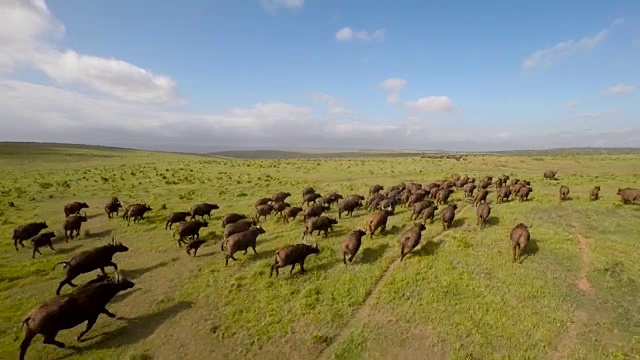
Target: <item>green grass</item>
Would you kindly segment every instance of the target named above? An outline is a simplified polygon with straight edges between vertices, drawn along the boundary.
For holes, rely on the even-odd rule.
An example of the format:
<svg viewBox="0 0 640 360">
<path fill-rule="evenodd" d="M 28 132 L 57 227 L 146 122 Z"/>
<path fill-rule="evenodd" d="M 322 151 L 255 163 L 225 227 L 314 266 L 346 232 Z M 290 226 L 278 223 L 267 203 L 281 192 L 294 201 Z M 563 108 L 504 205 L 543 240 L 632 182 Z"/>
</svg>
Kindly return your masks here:
<svg viewBox="0 0 640 360">
<path fill-rule="evenodd" d="M 636 358 L 640 351 L 640 254 L 637 249 L 640 205 L 622 205 L 615 193 L 617 187 L 639 187 L 640 155 L 525 156 L 469 155 L 467 161 L 412 158 L 368 158 L 260 160 L 234 160 L 203 156 L 52 144 L 1 144 L 0 149 L 0 232 L 6 240 L 0 255 L 0 358 L 16 358 L 19 343 L 13 340 L 27 311 L 53 295 L 63 272 L 52 266 L 78 252 L 106 243 L 114 236 L 132 249 L 114 257 L 124 275 L 136 282 L 136 287 L 116 297 L 108 309 L 128 320 L 101 317 L 82 343 L 74 341 L 82 326 L 59 333 L 58 339 L 76 348 L 60 349 L 34 341 L 27 358 L 114 359 L 188 358 L 369 359 L 442 357 L 455 358 Z M 350 230 L 366 224 L 370 214 L 358 209 L 352 219 L 342 219 L 329 238 L 316 238 L 322 252 L 306 260 L 307 275 L 289 274 L 285 268 L 277 279 L 267 277 L 275 249 L 301 240 L 303 228 L 300 218 L 288 225 L 270 218 L 262 223 L 267 233 L 258 238 L 257 254 L 240 255 L 225 268 L 219 244 L 221 214 L 236 212 L 251 214 L 255 200 L 282 190 L 292 192 L 291 203 L 299 204 L 303 187 L 314 186 L 319 192 L 364 193 L 376 182 L 387 186 L 410 180 L 426 183 L 457 174 L 477 176 L 506 174 L 532 180 L 534 189 L 530 202 L 495 204 L 495 193 L 489 194 L 492 210 L 490 226 L 481 230 L 475 226 L 475 208 L 468 206 L 458 190 L 451 198 L 461 204 L 456 227 L 443 233 L 439 221 L 427 225 L 422 245 L 400 263 L 397 239 L 411 224 L 403 207 L 390 220 L 387 234 L 364 242 L 352 265 L 344 267 L 336 249 Z M 56 252 L 44 247 L 34 261 L 29 247 L 15 251 L 9 235 L 16 225 L 44 219 L 56 233 L 62 233 L 63 205 L 74 200 L 88 201 L 90 220 L 82 226 L 81 238 L 56 244 Z M 214 202 L 222 207 L 202 234 L 208 241 L 195 258 L 188 257 L 164 227 L 165 215 L 203 201 Z M 115 194 L 125 203 L 145 201 L 154 208 L 141 223 L 127 227 L 122 218 L 108 220 L 101 207 Z M 521 264 L 511 264 L 508 236 L 512 227 L 519 221 L 533 224 L 531 251 Z M 561 183 L 570 187 L 572 200 L 560 204 L 556 194 Z M 588 190 L 598 183 L 602 188 L 602 199 L 596 203 L 588 202 Z M 559 181 L 542 181 L 543 170 L 559 169 Z M 584 292 L 576 284 L 584 276 L 594 291 Z M 89 280 L 94 274 L 84 274 L 77 282 Z M 587 245 L 581 249 L 578 234 Z"/>
</svg>

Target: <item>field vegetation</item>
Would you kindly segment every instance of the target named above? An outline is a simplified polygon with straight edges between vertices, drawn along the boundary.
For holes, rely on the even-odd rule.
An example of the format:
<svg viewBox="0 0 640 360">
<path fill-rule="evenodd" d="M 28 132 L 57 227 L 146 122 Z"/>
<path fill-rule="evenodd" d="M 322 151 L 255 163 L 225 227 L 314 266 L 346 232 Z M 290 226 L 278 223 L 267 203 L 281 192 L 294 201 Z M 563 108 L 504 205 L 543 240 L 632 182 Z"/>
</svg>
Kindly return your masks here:
<svg viewBox="0 0 640 360">
<path fill-rule="evenodd" d="M 69 345 L 65 350 L 44 344 L 38 336 L 29 350 L 28 359 L 419 359 L 428 358 L 477 359 L 517 358 L 522 359 L 637 359 L 640 352 L 640 254 L 638 247 L 640 205 L 623 205 L 616 193 L 617 188 L 640 187 L 640 156 L 636 154 L 552 155 L 515 156 L 488 154 L 468 155 L 467 161 L 405 157 L 315 158 L 277 160 L 261 159 L 241 160 L 199 155 L 174 154 L 76 146 L 0 144 L 0 232 L 4 244 L 0 251 L 0 359 L 17 358 L 21 322 L 32 307 L 53 296 L 64 271 L 53 266 L 80 251 L 108 243 L 113 236 L 131 249 L 113 256 L 123 274 L 137 285 L 119 295 L 106 307 L 123 319 L 101 316 L 82 344 L 74 339 L 84 326 L 61 332 L 57 339 Z M 260 223 L 267 232 L 258 238 L 257 253 L 238 253 L 226 268 L 220 248 L 222 215 L 233 211 L 253 216 L 255 200 L 282 191 L 291 191 L 290 204 L 300 206 L 302 189 L 312 185 L 319 193 L 367 194 L 370 186 L 380 183 L 386 187 L 410 180 L 425 184 L 457 174 L 477 177 L 507 175 L 531 181 L 534 191 L 529 201 L 497 204 L 493 185 L 488 200 L 493 209 L 486 228 L 477 228 L 474 205 L 458 189 L 450 199 L 460 205 L 453 228 L 444 232 L 438 217 L 426 226 L 421 245 L 400 263 L 399 236 L 413 225 L 406 208 L 399 207 L 382 236 L 366 237 L 354 263 L 344 266 L 337 247 L 349 232 L 366 224 L 372 214 L 359 208 L 351 219 L 343 217 L 328 238 L 313 236 L 307 240 L 319 243 L 321 254 L 307 258 L 305 275 L 283 269 L 279 277 L 268 278 L 277 248 L 302 241 L 303 225 L 300 217 L 286 225 L 273 216 Z M 200 236 L 208 240 L 195 257 L 189 257 L 165 227 L 166 216 L 173 211 L 185 211 L 198 202 L 217 203 L 220 207 Z M 46 247 L 32 260 L 30 246 L 14 251 L 11 233 L 14 226 L 44 220 L 59 235 L 53 252 Z M 125 204 L 144 201 L 154 208 L 140 223 L 128 225 L 122 218 L 108 219 L 102 207 L 114 195 Z M 86 201 L 90 206 L 79 238 L 63 242 L 64 205 L 72 201 Z M 518 222 L 532 224 L 532 238 L 522 263 L 511 263 L 509 233 Z M 561 203 L 557 197 L 560 184 L 570 187 L 570 199 Z M 589 190 L 596 185 L 602 186 L 600 201 L 589 202 Z M 546 169 L 558 169 L 558 181 L 541 179 Z M 77 279 L 79 284 L 96 276 L 91 272 Z M 329 215 L 337 216 L 334 206 Z"/>
</svg>

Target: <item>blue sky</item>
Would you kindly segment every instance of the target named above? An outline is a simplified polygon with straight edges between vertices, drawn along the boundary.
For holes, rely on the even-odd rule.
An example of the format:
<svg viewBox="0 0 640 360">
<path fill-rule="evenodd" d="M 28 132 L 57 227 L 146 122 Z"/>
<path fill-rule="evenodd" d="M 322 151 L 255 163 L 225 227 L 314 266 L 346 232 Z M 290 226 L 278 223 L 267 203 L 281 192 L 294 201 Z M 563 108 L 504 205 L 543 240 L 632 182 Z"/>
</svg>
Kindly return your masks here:
<svg viewBox="0 0 640 360">
<path fill-rule="evenodd" d="M 512 1 L 348 1 L 326 0 L 158 1 L 5 0 L 0 5 L 0 23 L 7 24 L 0 33 L 0 93 L 0 140 L 76 142 L 155 149 L 202 151 L 237 148 L 324 149 L 391 148 L 477 150 L 574 146 L 640 146 L 640 103 L 636 89 L 640 84 L 640 1 L 544 1 L 516 6 Z"/>
</svg>

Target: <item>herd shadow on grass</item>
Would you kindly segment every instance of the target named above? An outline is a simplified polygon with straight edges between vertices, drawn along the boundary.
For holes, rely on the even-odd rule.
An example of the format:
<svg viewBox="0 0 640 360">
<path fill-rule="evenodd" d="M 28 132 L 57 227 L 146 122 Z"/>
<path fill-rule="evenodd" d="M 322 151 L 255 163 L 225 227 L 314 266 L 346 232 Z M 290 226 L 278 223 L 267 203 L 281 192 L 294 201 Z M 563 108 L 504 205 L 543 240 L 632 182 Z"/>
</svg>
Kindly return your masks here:
<svg viewBox="0 0 640 360">
<path fill-rule="evenodd" d="M 522 264 L 525 261 L 531 257 L 536 255 L 538 253 L 539 249 L 538 243 L 535 239 L 531 238 L 527 244 L 524 250 L 525 251 L 521 251 L 521 256 L 519 260 L 518 259 L 518 263 Z"/>
<path fill-rule="evenodd" d="M 94 350 L 112 349 L 135 344 L 145 339 L 151 335 L 164 323 L 184 311 L 189 309 L 193 306 L 192 302 L 181 301 L 155 312 L 129 319 L 122 318 L 114 321 L 121 321 L 127 324 L 113 330 L 88 337 L 84 340 L 87 342 L 94 340 L 90 345 L 76 348 L 80 352 Z M 68 357 L 76 354 L 69 354 L 59 359 Z M 98 330 L 94 327 L 93 331 Z"/>
<path fill-rule="evenodd" d="M 90 232 L 87 230 L 85 231 L 84 236 L 85 239 L 94 239 L 99 238 L 106 237 L 110 236 L 113 232 L 113 230 L 111 229 L 108 229 L 101 231 L 93 233 L 94 232 Z"/>
<path fill-rule="evenodd" d="M 168 265 L 172 262 L 176 261 L 179 259 L 176 257 L 170 260 L 157 263 L 151 266 L 133 269 L 128 270 L 124 269 L 120 270 L 127 279 L 133 280 L 145 274 L 146 273 Z"/>
</svg>

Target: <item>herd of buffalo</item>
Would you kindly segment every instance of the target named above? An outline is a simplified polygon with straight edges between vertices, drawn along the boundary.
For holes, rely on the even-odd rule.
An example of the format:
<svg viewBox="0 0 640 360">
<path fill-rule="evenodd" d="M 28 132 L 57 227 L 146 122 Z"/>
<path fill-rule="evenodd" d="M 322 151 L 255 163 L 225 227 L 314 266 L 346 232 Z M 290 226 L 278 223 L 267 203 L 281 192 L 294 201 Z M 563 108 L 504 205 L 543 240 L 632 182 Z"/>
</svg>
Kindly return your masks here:
<svg viewBox="0 0 640 360">
<path fill-rule="evenodd" d="M 523 203 L 533 191 L 530 181 L 511 178 L 507 175 L 496 178 L 488 175 L 481 180 L 460 176 L 423 185 L 415 182 L 404 182 L 386 189 L 381 185 L 371 186 L 368 197 L 358 194 L 344 195 L 333 193 L 323 196 L 310 186 L 302 191 L 302 204 L 294 207 L 286 201 L 292 193 L 279 192 L 270 197 L 261 198 L 255 204 L 255 214 L 228 213 L 222 217 L 223 237 L 220 250 L 225 252 L 225 266 L 239 251 L 246 255 L 249 247 L 256 253 L 257 236 L 266 233 L 258 221 L 269 216 L 279 217 L 283 223 L 288 223 L 301 214 L 304 225 L 303 239 L 315 233 L 327 235 L 344 215 L 352 217 L 354 211 L 361 208 L 373 213 L 366 228 L 358 228 L 349 233 L 340 245 L 343 264 L 351 263 L 361 247 L 363 237 L 367 235 L 371 238 L 378 232 L 385 232 L 389 217 L 394 216 L 396 207 L 403 206 L 409 208 L 411 221 L 421 220 L 400 236 L 400 261 L 419 245 L 426 221 L 433 222 L 439 209 L 443 230 L 450 229 L 459 207 L 448 199 L 456 189 L 462 190 L 465 196 L 473 199 L 472 204 L 476 207 L 477 225 L 482 228 L 493 210 L 487 202 L 490 186 L 495 186 L 496 203 L 508 202 L 511 196 Z M 112 238 L 111 243 L 78 253 L 69 260 L 58 263 L 66 268 L 65 276 L 56 289 L 57 296 L 46 301 L 28 313 L 22 324 L 25 329 L 25 336 L 20 346 L 20 359 L 24 359 L 28 347 L 35 336 L 41 334 L 44 338 L 43 343 L 65 348 L 65 344 L 56 340 L 57 332 L 88 322 L 86 328 L 77 337 L 78 342 L 91 329 L 100 314 L 117 317 L 105 307 L 116 294 L 134 286 L 133 282 L 122 277 L 113 258 L 116 253 L 129 251 L 128 247 Z M 196 256 L 198 249 L 207 241 L 199 237 L 200 229 L 210 226 L 205 217 L 211 219 L 211 211 L 221 209 L 217 204 L 203 203 L 194 206 L 188 211 L 173 212 L 166 218 L 165 229 L 170 230 L 177 223 L 173 236 L 181 248 L 184 243 L 187 254 Z M 275 271 L 277 277 L 280 268 L 291 266 L 289 274 L 299 265 L 300 273 L 304 273 L 304 262 L 309 255 L 321 253 L 317 243 L 310 245 L 304 242 L 279 248 L 275 253 L 269 276 Z M 18 243 L 24 248 L 24 241 L 30 241 L 33 247 L 33 259 L 43 246 L 54 250 L 52 241 L 56 236 L 54 232 L 40 232 L 48 227 L 45 221 L 16 226 L 12 234 L 15 250 L 19 250 Z M 103 207 L 110 220 L 123 210 L 122 218 L 129 224 L 143 220 L 145 214 L 153 209 L 145 203 L 133 204 L 123 207 L 116 196 Z M 82 225 L 88 218 L 82 211 L 90 206 L 83 202 L 73 202 L 64 207 L 65 220 L 63 225 L 65 241 L 79 235 Z M 519 222 L 510 232 L 512 262 L 517 262 L 530 239 L 529 226 Z M 640 201 L 640 189 L 624 188 L 616 191 L 624 203 Z M 95 270 L 101 270 L 97 277 L 80 286 L 72 283 L 78 276 Z M 559 201 L 567 200 L 570 190 L 564 184 L 559 190 Z M 589 200 L 594 201 L 599 199 L 600 186 L 596 186 L 589 192 Z M 556 179 L 557 171 L 549 170 L 544 172 L 543 179 Z M 333 205 L 337 206 L 338 219 L 325 215 Z M 115 276 L 106 275 L 105 267 L 114 267 Z M 64 285 L 72 286 L 72 292 L 60 294 Z"/>
</svg>

